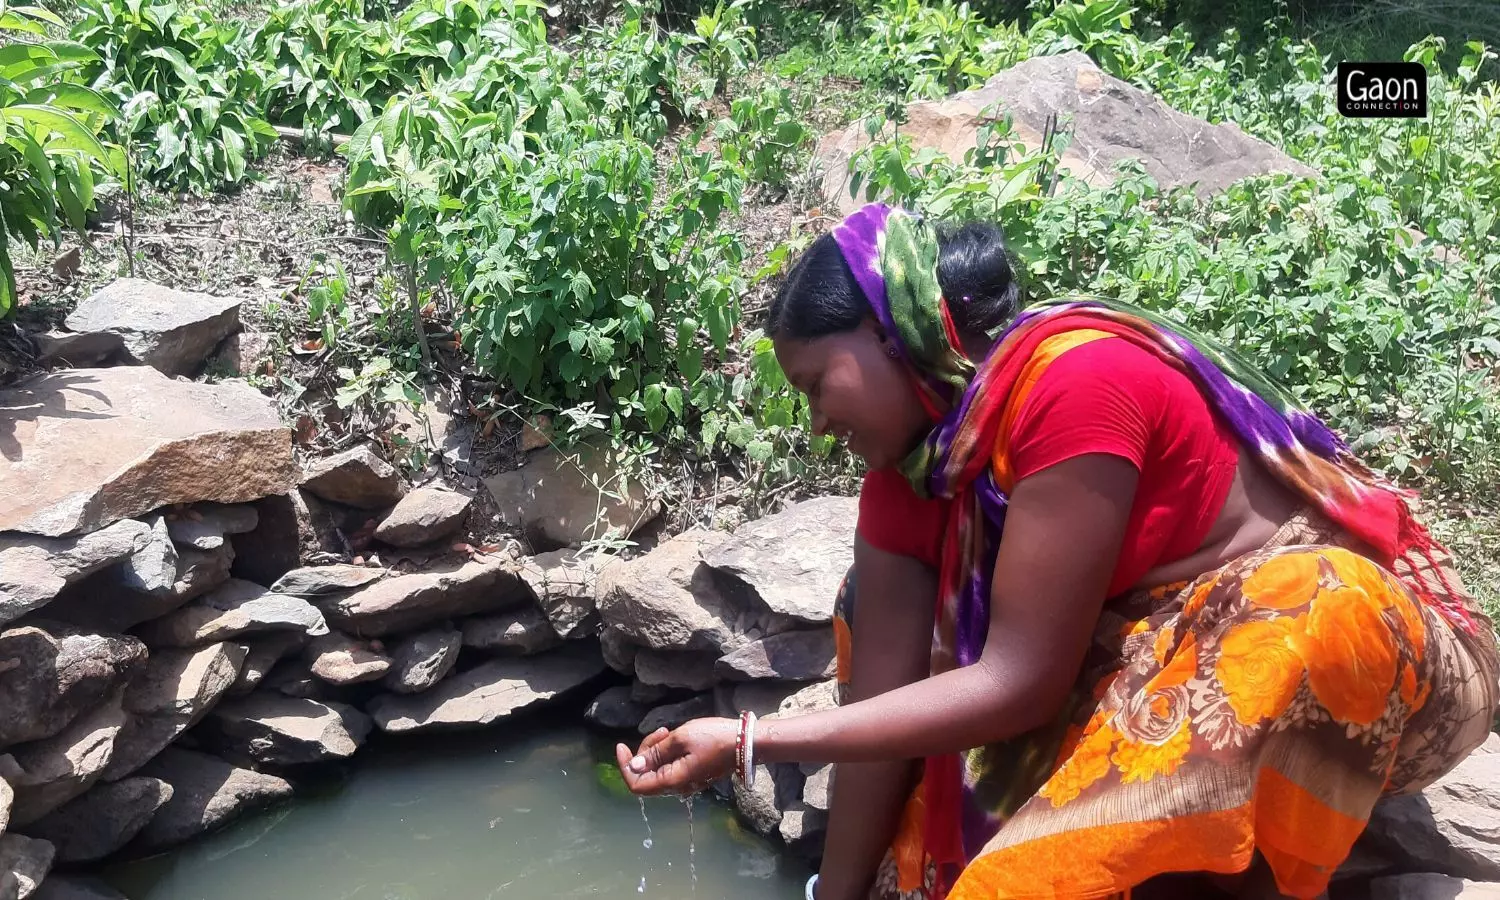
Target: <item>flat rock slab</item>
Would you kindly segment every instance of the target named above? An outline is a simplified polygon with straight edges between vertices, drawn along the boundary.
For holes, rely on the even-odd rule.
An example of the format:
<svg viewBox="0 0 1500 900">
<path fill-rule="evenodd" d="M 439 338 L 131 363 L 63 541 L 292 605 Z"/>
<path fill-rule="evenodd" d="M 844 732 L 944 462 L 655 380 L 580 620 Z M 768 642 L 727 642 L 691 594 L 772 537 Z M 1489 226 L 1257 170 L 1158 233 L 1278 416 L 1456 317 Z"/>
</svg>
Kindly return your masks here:
<svg viewBox="0 0 1500 900">
<path fill-rule="evenodd" d="M 389 506 L 400 500 L 405 492 L 405 484 L 396 470 L 369 447 L 362 445 L 329 457 L 311 461 L 303 471 L 302 488 L 322 499 L 363 509 L 372 509 Z"/>
<path fill-rule="evenodd" d="M 81 863 L 98 861 L 121 849 L 139 833 L 172 796 L 172 787 L 160 779 L 145 777 L 131 777 L 117 782 L 97 785 L 86 793 L 27 827 L 29 835 L 47 840 L 55 846 L 57 862 Z"/>
<path fill-rule="evenodd" d="M 626 538 L 660 514 L 660 503 L 648 497 L 640 484 L 622 482 L 619 468 L 611 466 L 606 454 L 588 446 L 567 454 L 552 447 L 534 453 L 522 468 L 484 479 L 505 523 L 523 529 L 533 543 L 549 547 L 567 547 L 615 534 Z"/>
<path fill-rule="evenodd" d="M 176 290 L 139 279 L 126 278 L 115 281 L 83 300 L 64 322 L 69 331 L 80 333 L 106 332 L 120 335 L 127 355 L 134 361 L 157 369 L 169 375 L 188 375 L 193 373 L 230 333 L 238 329 L 241 300 Z"/>
<path fill-rule="evenodd" d="M 168 517 L 168 529 L 172 540 L 178 544 L 201 550 L 213 550 L 223 546 L 226 536 L 246 533 L 255 529 L 259 523 L 259 516 L 255 507 L 247 504 L 200 504 Z"/>
<path fill-rule="evenodd" d="M 93 533 L 75 537 L 50 538 L 24 534 L 0 534 L 0 625 L 15 620 L 55 599 L 67 586 L 91 574 L 135 555 L 151 542 L 151 526 L 135 520 L 122 520 Z"/>
<path fill-rule="evenodd" d="M 274 592 L 306 597 L 321 596 L 345 592 L 359 588 L 385 577 L 387 571 L 380 568 L 342 564 L 296 568 L 281 576 L 270 588 Z"/>
<path fill-rule="evenodd" d="M 822 680 L 836 675 L 836 650 L 833 632 L 829 629 L 797 630 L 769 636 L 752 642 L 720 658 L 714 667 L 717 676 L 730 681 L 764 680 L 805 681 Z"/>
<path fill-rule="evenodd" d="M 471 505 L 470 498 L 454 491 L 426 487 L 411 492 L 403 496 L 376 529 L 375 538 L 395 547 L 417 547 L 440 540 L 452 534 L 462 525 Z"/>
<path fill-rule="evenodd" d="M 474 649 L 528 655 L 539 653 L 557 646 L 562 642 L 545 615 L 533 605 L 526 605 L 494 615 L 471 618 L 462 623 L 463 645 Z"/>
<path fill-rule="evenodd" d="M 7 873 L 13 881 L 14 896 L 19 900 L 25 900 L 33 896 L 51 868 L 55 852 L 53 846 L 45 840 L 29 838 L 18 834 L 8 833 L 0 836 L 0 890 L 7 890 L 6 877 Z"/>
<path fill-rule="evenodd" d="M 233 547 L 228 542 L 213 551 L 201 551 L 191 548 L 179 548 L 176 553 L 176 577 L 169 590 L 152 592 L 141 590 L 126 584 L 119 566 L 104 570 L 68 586 L 42 613 L 45 617 L 69 623 L 83 629 L 98 632 L 124 632 L 144 622 L 162 617 L 225 583 L 235 556 Z"/>
<path fill-rule="evenodd" d="M 443 680 L 456 665 L 463 641 L 462 632 L 454 628 L 436 628 L 402 638 L 396 645 L 392 653 L 393 663 L 382 684 L 396 694 L 412 694 L 427 691 Z"/>
<path fill-rule="evenodd" d="M 1419 794 L 1388 798 L 1375 805 L 1366 834 L 1371 843 L 1407 871 L 1433 871 L 1477 881 L 1500 881 L 1500 779 L 1500 754 L 1483 752 L 1471 754 L 1453 770 Z"/>
<path fill-rule="evenodd" d="M 20 664 L 0 672 L 0 747 L 48 738 L 61 732 L 80 714 L 98 706 L 133 674 L 146 658 L 146 646 L 132 637 L 89 634 L 55 622 L 15 627 L 0 634 L 0 660 L 17 660 Z"/>
<path fill-rule="evenodd" d="M 772 612 L 804 623 L 823 624 L 831 623 L 837 591 L 853 562 L 854 531 L 858 515 L 858 499 L 829 497 L 801 503 L 740 528 L 729 540 L 705 552 L 704 558 L 708 565 L 747 584 Z"/>
<path fill-rule="evenodd" d="M 305 656 L 313 675 L 333 685 L 343 686 L 378 680 L 384 676 L 391 667 L 392 659 L 373 650 L 369 643 L 352 638 L 339 632 L 332 633 L 316 638 L 306 648 Z"/>
<path fill-rule="evenodd" d="M 156 814 L 130 845 L 132 851 L 148 853 L 174 846 L 220 826 L 237 816 L 290 797 L 294 791 L 291 784 L 282 778 L 235 766 L 215 756 L 170 747 L 146 765 L 141 774 L 165 781 L 172 786 L 172 797 Z"/>
<path fill-rule="evenodd" d="M 214 734 L 214 742 L 227 752 L 244 756 L 261 765 L 290 766 L 349 758 L 361 746 L 370 729 L 370 720 L 358 710 L 341 704 L 324 704 L 312 700 L 287 697 L 268 692 L 262 692 L 222 704 L 210 713 L 207 723 Z"/>
<path fill-rule="evenodd" d="M 19 776 L 9 780 L 16 793 L 11 813 L 11 826 L 28 825 L 82 794 L 101 778 L 112 757 L 115 742 L 126 720 L 118 694 L 101 706 L 79 715 L 63 731 L 49 738 L 13 748 L 10 754 L 21 771 Z"/>
<path fill-rule="evenodd" d="M 469 562 L 455 568 L 387 578 L 347 595 L 319 601 L 331 624 L 347 633 L 365 637 L 378 637 L 417 629 L 446 619 L 507 609 L 525 600 L 525 590 L 509 562 L 497 559 Z"/>
<path fill-rule="evenodd" d="M 491 724 L 521 710 L 548 701 L 585 685 L 607 670 L 597 648 L 576 643 L 550 653 L 534 657 L 497 659 L 452 677 L 425 693 L 406 696 L 385 695 L 374 699 L 368 708 L 377 726 L 389 733 L 480 727 Z"/>
<path fill-rule="evenodd" d="M 592 634 L 598 632 L 598 623 L 595 590 L 599 570 L 603 565 L 594 558 L 565 549 L 541 554 L 522 561 L 520 574 L 537 599 L 538 605 L 547 616 L 557 634 L 565 639 Z"/>
<path fill-rule="evenodd" d="M 298 479 L 289 430 L 282 425 L 274 401 L 242 383 L 199 384 L 174 380 L 146 366 L 55 372 L 0 391 L 0 417 L 11 425 L 0 438 L 0 530 L 55 536 L 86 532 L 172 504 L 211 501 L 238 503 L 289 491 Z"/>
<path fill-rule="evenodd" d="M 129 685 L 124 695 L 125 723 L 116 741 L 114 753 L 104 773 L 106 782 L 119 779 L 138 769 L 202 719 L 236 681 L 247 656 L 246 647 L 234 643 L 220 642 L 195 650 L 173 649 L 152 653 L 142 672 Z"/>
<path fill-rule="evenodd" d="M 714 585 L 712 574 L 702 562 L 703 556 L 727 537 L 703 530 L 693 530 L 677 536 L 636 560 L 611 562 L 600 574 L 598 585 L 598 609 L 604 624 L 641 646 L 661 650 L 720 650 L 735 642 L 737 611 Z"/>
<path fill-rule="evenodd" d="M 190 647 L 250 635 L 281 631 L 295 631 L 314 636 L 328 633 L 328 627 L 321 612 L 307 601 L 290 595 L 273 593 L 256 584 L 238 579 L 232 579 L 202 598 L 162 618 L 142 626 L 137 633 L 151 647 Z"/>
</svg>

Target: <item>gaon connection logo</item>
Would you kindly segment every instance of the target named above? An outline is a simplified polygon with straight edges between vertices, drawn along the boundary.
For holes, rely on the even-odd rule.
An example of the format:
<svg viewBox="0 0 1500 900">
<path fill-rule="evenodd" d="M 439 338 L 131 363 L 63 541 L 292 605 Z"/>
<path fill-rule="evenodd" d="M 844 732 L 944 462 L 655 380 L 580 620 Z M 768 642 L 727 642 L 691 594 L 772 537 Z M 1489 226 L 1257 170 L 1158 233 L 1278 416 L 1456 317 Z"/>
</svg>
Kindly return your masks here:
<svg viewBox="0 0 1500 900">
<path fill-rule="evenodd" d="M 1368 118 L 1426 118 L 1428 105 L 1427 74 L 1420 62 L 1340 62 L 1337 69 L 1337 105 L 1339 113 L 1345 117 Z"/>
</svg>

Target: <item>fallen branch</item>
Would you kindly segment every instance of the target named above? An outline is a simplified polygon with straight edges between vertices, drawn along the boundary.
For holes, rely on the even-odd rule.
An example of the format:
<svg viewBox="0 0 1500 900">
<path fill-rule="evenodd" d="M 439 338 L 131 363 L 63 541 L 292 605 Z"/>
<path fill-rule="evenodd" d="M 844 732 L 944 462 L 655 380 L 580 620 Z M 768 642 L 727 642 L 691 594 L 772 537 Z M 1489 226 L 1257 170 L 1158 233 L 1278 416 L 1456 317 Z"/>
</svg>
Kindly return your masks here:
<svg viewBox="0 0 1500 900">
<path fill-rule="evenodd" d="M 281 139 L 299 143 L 306 143 L 307 133 L 302 129 L 286 126 L 277 125 L 273 127 Z M 336 149 L 350 142 L 350 135 L 331 134 L 324 135 Z"/>
</svg>

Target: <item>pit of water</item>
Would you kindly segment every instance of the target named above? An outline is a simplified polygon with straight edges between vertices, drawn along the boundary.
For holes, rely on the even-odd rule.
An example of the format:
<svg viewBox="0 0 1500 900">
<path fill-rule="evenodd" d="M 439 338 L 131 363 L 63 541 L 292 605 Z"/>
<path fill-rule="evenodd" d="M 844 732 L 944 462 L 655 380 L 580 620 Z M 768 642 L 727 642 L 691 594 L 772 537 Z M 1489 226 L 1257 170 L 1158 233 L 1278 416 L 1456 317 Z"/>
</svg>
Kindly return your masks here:
<svg viewBox="0 0 1500 900">
<path fill-rule="evenodd" d="M 103 877 L 133 900 L 261 900 L 278 897 L 312 900 L 487 900 L 491 898 L 643 897 L 658 900 L 752 900 L 800 896 L 808 870 L 738 824 L 724 802 L 701 794 L 690 807 L 677 798 L 652 798 L 644 804 L 624 790 L 613 764 L 612 742 L 565 721 L 533 720 L 487 733 L 380 742 L 363 750 L 343 780 L 324 782 L 291 803 L 248 818 L 166 854 L 111 867 Z"/>
</svg>

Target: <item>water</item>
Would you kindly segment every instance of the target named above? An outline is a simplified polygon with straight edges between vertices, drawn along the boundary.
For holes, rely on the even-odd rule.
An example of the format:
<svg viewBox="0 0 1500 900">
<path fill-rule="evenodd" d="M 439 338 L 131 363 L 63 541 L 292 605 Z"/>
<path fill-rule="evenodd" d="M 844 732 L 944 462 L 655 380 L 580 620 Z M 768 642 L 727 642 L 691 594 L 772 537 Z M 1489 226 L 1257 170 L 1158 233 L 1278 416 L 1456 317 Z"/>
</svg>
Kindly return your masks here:
<svg viewBox="0 0 1500 900">
<path fill-rule="evenodd" d="M 691 807 L 674 798 L 652 798 L 643 804 L 627 793 L 613 768 L 612 745 L 575 726 L 541 723 L 516 727 L 517 735 L 436 736 L 367 748 L 356 761 L 349 778 L 158 857 L 113 867 L 104 877 L 133 900 L 264 900 L 267 896 L 307 900 L 486 900 L 496 898 L 642 897 L 657 900 L 690 900 L 695 897 L 753 900 L 799 896 L 808 871 L 738 825 L 723 802 L 699 797 Z"/>
</svg>

